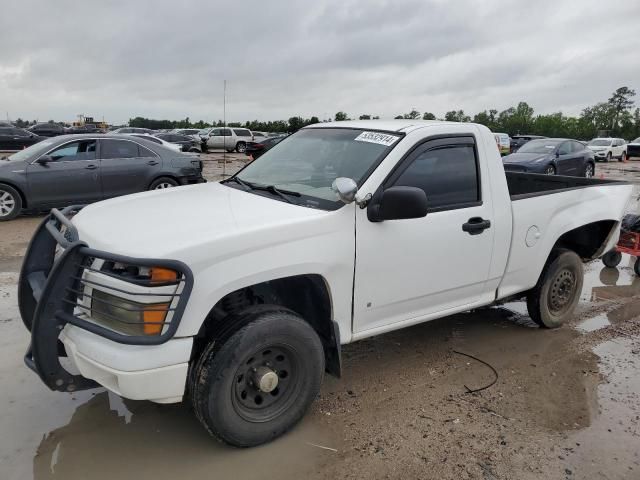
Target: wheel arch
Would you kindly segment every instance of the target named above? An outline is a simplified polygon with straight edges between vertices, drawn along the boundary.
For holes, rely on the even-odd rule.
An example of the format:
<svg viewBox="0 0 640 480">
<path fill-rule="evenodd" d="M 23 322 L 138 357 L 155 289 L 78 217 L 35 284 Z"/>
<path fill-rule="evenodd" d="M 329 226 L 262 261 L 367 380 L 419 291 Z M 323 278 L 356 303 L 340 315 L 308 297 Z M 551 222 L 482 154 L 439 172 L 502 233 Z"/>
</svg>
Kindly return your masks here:
<svg viewBox="0 0 640 480">
<path fill-rule="evenodd" d="M 173 180 L 179 184 L 180 184 L 179 178 L 177 177 L 173 174 L 168 173 L 166 174 L 159 174 L 153 177 L 147 186 L 147 189 L 150 189 L 152 184 L 158 180 L 164 178 L 168 178 Z"/>
<path fill-rule="evenodd" d="M 225 295 L 211 308 L 194 339 L 191 362 L 196 361 L 209 343 L 213 340 L 225 337 L 236 331 L 244 325 L 240 313 L 250 308 L 273 305 L 286 308 L 296 313 L 312 326 L 318 335 L 324 347 L 326 372 L 339 377 L 341 373 L 341 348 L 339 324 L 333 320 L 333 309 L 329 285 L 325 278 L 319 274 L 299 274 L 291 276 L 276 278 L 239 288 Z"/>
<path fill-rule="evenodd" d="M 553 246 L 550 253 L 557 249 L 564 249 L 573 251 L 580 256 L 583 261 L 589 261 L 599 257 L 603 254 L 606 247 L 611 237 L 616 234 L 619 224 L 618 220 L 601 220 L 583 225 L 567 231 L 561 235 Z"/>
</svg>

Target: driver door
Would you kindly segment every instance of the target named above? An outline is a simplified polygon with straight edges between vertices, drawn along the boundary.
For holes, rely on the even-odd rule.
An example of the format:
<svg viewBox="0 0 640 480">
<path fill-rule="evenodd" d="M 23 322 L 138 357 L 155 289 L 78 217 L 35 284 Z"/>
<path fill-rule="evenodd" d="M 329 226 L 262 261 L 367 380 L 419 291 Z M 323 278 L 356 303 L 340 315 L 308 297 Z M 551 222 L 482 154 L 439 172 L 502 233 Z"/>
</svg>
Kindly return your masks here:
<svg viewBox="0 0 640 480">
<path fill-rule="evenodd" d="M 100 200 L 102 196 L 100 176 L 100 163 L 96 156 L 97 139 L 87 139 L 69 142 L 62 145 L 47 154 L 52 158 L 49 162 L 43 164 L 36 162 L 31 163 L 27 168 L 27 180 L 29 191 L 29 196 L 32 200 L 32 206 L 51 207 L 87 203 Z"/>
<path fill-rule="evenodd" d="M 441 138 L 422 144 L 407 157 L 383 184 L 382 190 L 393 186 L 408 186 L 422 188 L 427 195 L 428 211 L 426 217 L 376 222 L 369 221 L 366 209 L 356 209 L 356 258 L 354 300 L 354 334 L 386 327 L 395 323 L 415 323 L 445 312 L 476 304 L 494 294 L 485 287 L 489 276 L 495 229 L 485 225 L 477 229 L 465 229 L 464 225 L 494 220 L 490 191 L 482 188 L 481 178 L 489 178 L 486 165 L 479 163 L 474 136 Z"/>
</svg>

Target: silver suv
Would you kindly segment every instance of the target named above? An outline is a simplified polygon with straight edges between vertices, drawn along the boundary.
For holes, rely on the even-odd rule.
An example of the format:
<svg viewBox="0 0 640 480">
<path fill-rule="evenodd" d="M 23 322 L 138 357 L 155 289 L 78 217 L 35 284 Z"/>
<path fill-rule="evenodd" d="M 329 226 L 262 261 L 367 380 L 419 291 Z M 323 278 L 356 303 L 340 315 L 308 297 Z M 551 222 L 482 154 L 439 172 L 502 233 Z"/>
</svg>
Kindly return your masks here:
<svg viewBox="0 0 640 480">
<path fill-rule="evenodd" d="M 245 128 L 230 128 L 214 127 L 203 133 L 201 131 L 200 136 L 202 143 L 206 143 L 207 149 L 224 149 L 228 152 L 234 151 L 241 153 L 245 152 L 247 143 L 253 141 L 254 137 L 251 131 Z"/>
</svg>

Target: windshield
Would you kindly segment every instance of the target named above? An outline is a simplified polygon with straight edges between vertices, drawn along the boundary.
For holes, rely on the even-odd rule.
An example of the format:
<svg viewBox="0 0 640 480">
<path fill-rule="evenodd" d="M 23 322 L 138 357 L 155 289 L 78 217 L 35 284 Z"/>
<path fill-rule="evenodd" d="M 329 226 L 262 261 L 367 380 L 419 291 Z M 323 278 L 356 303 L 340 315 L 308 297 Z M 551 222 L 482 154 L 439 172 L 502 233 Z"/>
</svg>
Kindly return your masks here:
<svg viewBox="0 0 640 480">
<path fill-rule="evenodd" d="M 610 146 L 611 144 L 611 140 L 603 139 L 594 139 L 587 144 L 590 146 Z"/>
<path fill-rule="evenodd" d="M 632 143 L 640 143 L 640 137 L 636 138 L 635 141 L 634 139 Z"/>
<path fill-rule="evenodd" d="M 9 161 L 21 161 L 35 159 L 50 149 L 56 140 L 52 139 L 50 140 L 46 140 L 39 142 L 8 157 Z"/>
<path fill-rule="evenodd" d="M 561 141 L 556 141 L 544 139 L 540 139 L 538 140 L 532 140 L 524 144 L 518 151 L 518 153 L 552 153 Z"/>
<path fill-rule="evenodd" d="M 371 171 L 397 143 L 402 135 L 343 128 L 311 128 L 302 130 L 280 142 L 240 172 L 237 176 L 241 181 L 263 186 L 272 185 L 279 189 L 301 194 L 292 199 L 296 203 L 304 206 L 331 209 L 339 208 L 342 204 L 331 187 L 334 180 L 339 177 L 347 177 L 353 179 L 360 186 Z"/>
</svg>

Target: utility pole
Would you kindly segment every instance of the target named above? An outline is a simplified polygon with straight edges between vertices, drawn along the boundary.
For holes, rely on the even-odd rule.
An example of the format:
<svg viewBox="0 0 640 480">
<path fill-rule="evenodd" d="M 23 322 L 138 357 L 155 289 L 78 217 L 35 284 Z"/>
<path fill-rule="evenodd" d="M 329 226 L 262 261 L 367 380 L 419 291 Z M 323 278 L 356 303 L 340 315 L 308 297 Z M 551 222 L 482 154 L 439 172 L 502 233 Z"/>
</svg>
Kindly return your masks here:
<svg viewBox="0 0 640 480">
<path fill-rule="evenodd" d="M 223 82 L 223 129 L 224 127 L 223 133 L 223 171 L 222 175 L 224 179 L 226 176 L 226 154 L 227 148 L 226 141 L 226 136 L 224 136 L 226 133 L 226 126 L 227 128 L 226 119 L 226 78 Z"/>
</svg>

